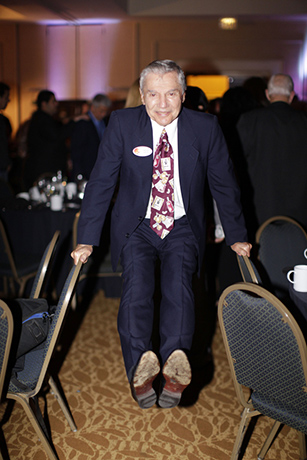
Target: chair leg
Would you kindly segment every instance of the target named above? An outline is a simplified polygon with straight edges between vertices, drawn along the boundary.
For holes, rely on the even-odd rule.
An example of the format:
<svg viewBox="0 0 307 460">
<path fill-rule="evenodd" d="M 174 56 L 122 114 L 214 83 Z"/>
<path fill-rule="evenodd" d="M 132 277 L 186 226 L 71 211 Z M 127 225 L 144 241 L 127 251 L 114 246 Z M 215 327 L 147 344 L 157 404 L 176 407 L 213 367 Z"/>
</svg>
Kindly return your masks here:
<svg viewBox="0 0 307 460">
<path fill-rule="evenodd" d="M 42 417 L 38 406 L 34 412 L 31 406 L 31 401 L 25 395 L 19 394 L 14 395 L 10 394 L 10 398 L 14 399 L 19 402 L 20 402 L 24 409 L 37 435 L 42 443 L 43 447 L 45 450 L 50 460 L 60 460 L 56 453 L 46 432 L 46 427 L 44 427 L 40 424 L 38 416 Z M 39 414 L 35 411 L 38 410 Z M 33 404 L 33 397 L 32 402 Z"/>
<path fill-rule="evenodd" d="M 300 432 L 298 432 L 299 443 L 300 459 L 301 460 L 307 460 L 306 442 L 306 438 L 304 433 Z"/>
<path fill-rule="evenodd" d="M 263 445 L 259 454 L 258 455 L 258 460 L 263 460 L 272 443 L 277 432 L 281 424 L 280 422 L 276 421 L 275 422 L 266 440 Z"/>
<path fill-rule="evenodd" d="M 75 432 L 77 431 L 77 428 L 69 410 L 69 409 L 66 404 L 60 393 L 56 384 L 53 378 L 50 376 L 49 380 L 49 384 L 51 388 L 52 392 L 57 400 L 65 416 L 72 431 Z"/>
<path fill-rule="evenodd" d="M 26 281 L 20 281 L 19 289 L 18 293 L 18 297 L 21 298 L 24 294 L 25 287 L 26 285 Z"/>
<path fill-rule="evenodd" d="M 252 415 L 250 414 L 250 410 L 249 408 L 245 408 L 242 413 L 241 416 L 241 421 L 239 427 L 239 428 L 235 442 L 230 460 L 237 460 L 240 452 L 245 432 L 246 429 L 249 421 L 249 419 Z"/>
<path fill-rule="evenodd" d="M 16 297 L 16 292 L 14 279 L 13 278 L 9 278 L 9 284 L 11 292 L 12 297 Z"/>
<path fill-rule="evenodd" d="M 8 278 L 5 276 L 3 279 L 3 286 L 4 294 L 4 298 L 7 298 L 8 296 Z"/>
</svg>

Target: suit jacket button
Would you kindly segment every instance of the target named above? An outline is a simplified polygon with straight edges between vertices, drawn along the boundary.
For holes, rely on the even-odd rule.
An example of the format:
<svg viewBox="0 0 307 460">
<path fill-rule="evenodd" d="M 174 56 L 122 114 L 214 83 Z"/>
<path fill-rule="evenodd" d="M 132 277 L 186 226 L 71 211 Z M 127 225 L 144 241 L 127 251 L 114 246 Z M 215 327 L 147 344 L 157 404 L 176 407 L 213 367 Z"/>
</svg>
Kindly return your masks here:
<svg viewBox="0 0 307 460">
<path fill-rule="evenodd" d="M 141 217 L 140 215 L 138 218 L 139 221 L 142 221 L 143 219 L 142 215 Z"/>
<path fill-rule="evenodd" d="M 130 234 L 128 233 L 124 236 L 127 238 L 131 237 L 130 236 Z"/>
</svg>

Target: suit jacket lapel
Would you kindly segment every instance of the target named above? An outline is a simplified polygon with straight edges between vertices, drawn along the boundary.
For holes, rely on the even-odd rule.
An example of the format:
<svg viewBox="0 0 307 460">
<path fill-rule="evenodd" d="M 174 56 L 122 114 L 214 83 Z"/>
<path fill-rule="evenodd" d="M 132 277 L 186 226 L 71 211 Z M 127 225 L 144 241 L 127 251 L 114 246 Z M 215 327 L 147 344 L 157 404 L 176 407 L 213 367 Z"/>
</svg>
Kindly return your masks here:
<svg viewBox="0 0 307 460">
<path fill-rule="evenodd" d="M 193 145 L 196 139 L 193 128 L 187 115 L 184 108 L 178 118 L 178 146 L 179 168 L 180 182 L 182 195 L 184 203 L 185 209 L 187 212 L 189 201 L 189 196 L 190 186 L 194 170 L 195 169 L 199 153 L 197 149 Z"/>
<path fill-rule="evenodd" d="M 134 147 L 141 146 L 146 146 L 153 150 L 153 138 L 151 122 L 149 117 L 144 106 L 143 106 L 138 123 L 135 126 L 135 143 Z M 143 205 L 147 208 L 149 197 L 151 190 L 152 179 L 153 165 L 153 151 L 152 154 L 142 158 L 141 162 L 139 163 L 140 167 L 139 171 L 142 177 L 146 178 L 144 183 L 148 184 L 148 193 L 142 193 L 141 196 L 143 200 Z"/>
</svg>

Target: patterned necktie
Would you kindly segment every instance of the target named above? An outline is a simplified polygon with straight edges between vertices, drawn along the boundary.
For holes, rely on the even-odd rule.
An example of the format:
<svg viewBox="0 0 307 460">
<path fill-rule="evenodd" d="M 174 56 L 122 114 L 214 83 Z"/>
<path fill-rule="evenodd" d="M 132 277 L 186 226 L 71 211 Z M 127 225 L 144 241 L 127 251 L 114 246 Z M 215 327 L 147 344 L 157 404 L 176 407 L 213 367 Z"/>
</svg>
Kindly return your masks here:
<svg viewBox="0 0 307 460">
<path fill-rule="evenodd" d="M 154 157 L 153 166 L 152 189 L 151 214 L 150 223 L 151 228 L 154 230 L 161 239 L 165 238 L 174 226 L 174 172 L 173 149 L 169 143 L 166 131 L 163 129 Z"/>
</svg>

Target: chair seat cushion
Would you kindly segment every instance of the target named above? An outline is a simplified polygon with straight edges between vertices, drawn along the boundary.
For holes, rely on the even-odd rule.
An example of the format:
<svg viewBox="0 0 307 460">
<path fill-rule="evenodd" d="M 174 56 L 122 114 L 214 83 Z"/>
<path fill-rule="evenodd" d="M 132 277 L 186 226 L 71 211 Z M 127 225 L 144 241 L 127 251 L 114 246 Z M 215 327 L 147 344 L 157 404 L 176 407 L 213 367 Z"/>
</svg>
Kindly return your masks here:
<svg viewBox="0 0 307 460">
<path fill-rule="evenodd" d="M 291 406 L 284 401 L 270 398 L 262 395 L 257 392 L 253 392 L 251 396 L 254 408 L 263 414 L 291 427 L 303 433 L 307 434 L 307 394 L 302 390 L 302 394 L 298 396 L 297 406 L 295 406 L 291 402 Z"/>
</svg>

